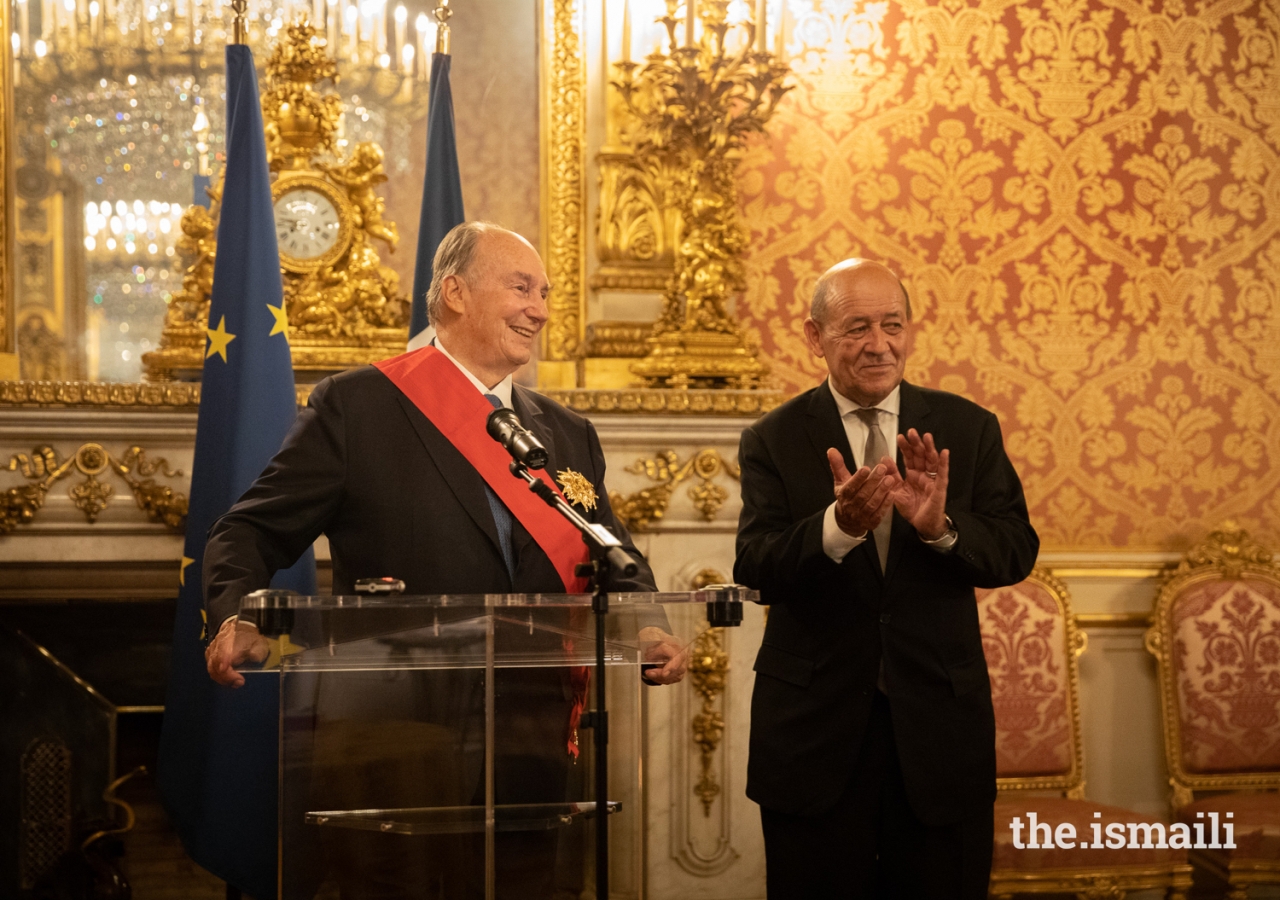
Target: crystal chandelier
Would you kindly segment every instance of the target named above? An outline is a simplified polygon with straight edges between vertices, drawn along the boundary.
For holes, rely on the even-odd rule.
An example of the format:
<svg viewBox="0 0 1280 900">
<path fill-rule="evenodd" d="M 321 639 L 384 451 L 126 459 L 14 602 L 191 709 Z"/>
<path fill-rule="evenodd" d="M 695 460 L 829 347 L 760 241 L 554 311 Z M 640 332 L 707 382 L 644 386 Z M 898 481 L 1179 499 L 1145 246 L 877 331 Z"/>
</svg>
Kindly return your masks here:
<svg viewBox="0 0 1280 900">
<path fill-rule="evenodd" d="M 34 87 L 43 92 L 74 84 L 122 81 L 129 76 L 153 79 L 174 75 L 204 76 L 221 71 L 228 34 L 219 0 L 17 0 L 12 40 L 18 88 Z M 429 64 L 428 41 L 434 39 L 434 26 L 424 12 L 417 15 L 410 33 L 409 9 L 401 3 L 391 9 L 391 0 L 314 0 L 309 4 L 293 0 L 249 0 L 247 20 L 248 42 L 259 54 L 281 31 L 285 23 L 307 17 L 326 38 L 346 90 L 393 107 L 424 105 Z"/>
</svg>

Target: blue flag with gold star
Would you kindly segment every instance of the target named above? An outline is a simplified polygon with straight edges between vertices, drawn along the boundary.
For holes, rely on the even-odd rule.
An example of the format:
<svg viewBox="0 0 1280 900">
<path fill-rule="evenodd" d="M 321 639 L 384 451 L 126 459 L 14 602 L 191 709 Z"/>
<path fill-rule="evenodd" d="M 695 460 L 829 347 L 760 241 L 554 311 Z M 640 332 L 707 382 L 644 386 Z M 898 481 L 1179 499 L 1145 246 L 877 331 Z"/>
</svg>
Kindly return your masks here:
<svg viewBox="0 0 1280 900">
<path fill-rule="evenodd" d="M 429 320 L 426 304 L 426 295 L 432 279 L 434 255 L 441 241 L 451 229 L 465 221 L 457 155 L 453 106 L 451 96 L 450 76 L 451 56 L 443 53 L 434 53 L 432 60 L 428 114 L 427 155 L 415 267 L 408 349 L 413 350 L 428 344 L 434 332 L 428 330 Z"/>
<path fill-rule="evenodd" d="M 191 858 L 201 866 L 257 900 L 276 897 L 278 685 L 275 675 L 254 675 L 238 690 L 216 685 L 207 674 L 202 636 L 206 628 L 201 582 L 203 552 L 208 530 L 251 484 L 279 448 L 297 413 L 260 99 L 253 59 L 247 45 L 227 46 L 227 154 L 185 539 L 158 770 L 161 797 Z M 315 562 L 309 549 L 292 569 L 278 573 L 272 585 L 314 594 Z"/>
</svg>

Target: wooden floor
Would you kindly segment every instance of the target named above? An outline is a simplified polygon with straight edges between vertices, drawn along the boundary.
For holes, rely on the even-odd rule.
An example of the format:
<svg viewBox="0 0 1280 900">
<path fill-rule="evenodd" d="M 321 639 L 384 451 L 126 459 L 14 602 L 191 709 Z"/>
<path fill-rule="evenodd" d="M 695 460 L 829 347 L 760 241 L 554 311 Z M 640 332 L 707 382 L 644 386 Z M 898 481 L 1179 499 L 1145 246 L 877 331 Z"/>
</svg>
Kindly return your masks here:
<svg viewBox="0 0 1280 900">
<path fill-rule="evenodd" d="M 117 771 L 123 774 L 138 765 L 147 766 L 148 774 L 133 779 L 122 787 L 118 796 L 133 807 L 136 817 L 135 828 L 123 838 L 125 849 L 123 867 L 132 887 L 133 900 L 226 900 L 226 887 L 224 883 L 196 865 L 186 854 L 160 802 L 154 779 L 156 750 L 159 740 L 160 716 L 151 714 L 120 716 Z"/>
</svg>

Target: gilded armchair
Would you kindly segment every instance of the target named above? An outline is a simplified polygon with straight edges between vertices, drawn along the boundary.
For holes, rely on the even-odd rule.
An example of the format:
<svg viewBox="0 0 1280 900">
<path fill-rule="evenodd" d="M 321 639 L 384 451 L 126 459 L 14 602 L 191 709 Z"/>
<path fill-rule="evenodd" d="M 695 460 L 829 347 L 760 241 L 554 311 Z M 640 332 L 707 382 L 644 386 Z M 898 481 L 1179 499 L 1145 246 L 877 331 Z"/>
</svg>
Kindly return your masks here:
<svg viewBox="0 0 1280 900">
<path fill-rule="evenodd" d="M 1087 635 L 1076 627 L 1067 588 L 1047 571 L 1037 568 L 1025 581 L 1010 587 L 978 593 L 978 606 L 995 710 L 998 796 L 995 807 L 995 841 L 990 896 L 1004 900 L 1018 894 L 1073 894 L 1082 900 L 1117 900 L 1133 890 L 1165 889 L 1169 898 L 1183 899 L 1192 879 L 1186 851 L 1157 847 L 1111 848 L 1089 841 L 1093 823 L 1146 823 L 1147 818 L 1128 810 L 1084 800 L 1083 756 L 1080 724 L 1078 658 L 1085 648 Z M 1072 848 L 1014 833 L 1013 822 L 1029 825 L 1033 814 L 1039 823 L 1070 824 L 1075 836 Z"/>
<path fill-rule="evenodd" d="M 1270 553 L 1232 523 L 1226 523 L 1187 553 L 1160 589 L 1145 646 L 1157 660 L 1166 754 L 1175 818 L 1191 825 L 1222 826 L 1222 846 L 1191 850 L 1190 859 L 1198 871 L 1197 882 L 1226 887 L 1228 900 L 1245 900 L 1252 884 L 1280 884 L 1280 742 L 1280 570 Z M 1235 847 L 1226 846 L 1229 823 Z"/>
</svg>

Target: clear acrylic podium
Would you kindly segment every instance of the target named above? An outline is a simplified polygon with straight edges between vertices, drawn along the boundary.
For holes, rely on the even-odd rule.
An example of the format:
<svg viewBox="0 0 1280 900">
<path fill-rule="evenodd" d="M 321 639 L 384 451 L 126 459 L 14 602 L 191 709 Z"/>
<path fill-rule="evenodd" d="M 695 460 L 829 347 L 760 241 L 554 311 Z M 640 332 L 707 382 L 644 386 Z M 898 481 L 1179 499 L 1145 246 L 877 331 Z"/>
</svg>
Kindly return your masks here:
<svg viewBox="0 0 1280 900">
<path fill-rule="evenodd" d="M 594 883 L 598 892 L 610 872 L 635 855 L 642 834 L 643 691 L 680 689 L 641 682 L 673 654 L 686 654 L 698 635 L 714 624 L 733 625 L 741 620 L 741 603 L 758 601 L 756 592 L 726 587 L 686 593 L 610 594 L 599 648 L 591 595 L 300 596 L 286 592 L 256 592 L 242 601 L 240 617 L 258 623 L 261 664 L 241 670 L 278 673 L 280 687 L 279 899 L 406 897 L 450 900 L 524 900 L 579 896 Z M 598 774 L 594 741 L 601 722 L 608 737 L 607 772 Z M 609 834 L 603 882 L 596 871 L 603 805 Z M 597 660 L 601 654 L 605 669 L 607 716 L 599 716 Z M 606 777 L 608 796 L 598 797 L 596 774 Z"/>
</svg>

